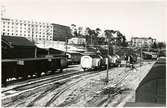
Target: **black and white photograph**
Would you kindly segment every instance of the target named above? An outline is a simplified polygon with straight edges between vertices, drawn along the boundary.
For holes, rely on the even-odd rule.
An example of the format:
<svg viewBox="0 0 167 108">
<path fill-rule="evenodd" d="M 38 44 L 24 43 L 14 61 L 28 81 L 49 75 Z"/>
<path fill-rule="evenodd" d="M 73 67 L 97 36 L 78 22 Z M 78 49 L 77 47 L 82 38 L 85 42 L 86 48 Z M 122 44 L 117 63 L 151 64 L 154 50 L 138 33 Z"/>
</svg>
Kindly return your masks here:
<svg viewBox="0 0 167 108">
<path fill-rule="evenodd" d="M 1 107 L 166 107 L 166 56 L 167 16 L 167 0 L 0 0 L 1 14 L 1 97 Z"/>
</svg>

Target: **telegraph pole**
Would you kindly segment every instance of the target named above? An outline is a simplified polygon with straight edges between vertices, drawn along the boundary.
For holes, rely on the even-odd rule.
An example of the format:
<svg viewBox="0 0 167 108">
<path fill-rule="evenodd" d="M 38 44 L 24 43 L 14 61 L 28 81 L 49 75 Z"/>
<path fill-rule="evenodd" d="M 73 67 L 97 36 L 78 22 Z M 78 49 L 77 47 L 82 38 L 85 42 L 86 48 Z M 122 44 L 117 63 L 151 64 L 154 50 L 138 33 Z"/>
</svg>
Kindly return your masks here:
<svg viewBox="0 0 167 108">
<path fill-rule="evenodd" d="M 65 39 L 66 42 L 64 43 L 66 44 L 65 49 L 65 56 L 67 56 L 67 45 L 68 41 L 66 36 Z"/>
<path fill-rule="evenodd" d="M 106 74 L 106 78 L 105 81 L 107 85 L 109 81 L 109 80 L 108 76 L 109 78 L 109 42 L 110 42 L 108 37 L 108 43 L 107 48 L 108 46 L 107 51 L 107 56 L 106 60 L 107 68 Z"/>
<path fill-rule="evenodd" d="M 106 59 L 107 65 L 107 72 L 106 79 L 106 83 L 108 83 L 109 77 L 108 79 L 109 74 L 108 76 L 109 68 L 109 41 L 108 39 L 108 44 L 107 57 L 107 61 Z"/>
</svg>

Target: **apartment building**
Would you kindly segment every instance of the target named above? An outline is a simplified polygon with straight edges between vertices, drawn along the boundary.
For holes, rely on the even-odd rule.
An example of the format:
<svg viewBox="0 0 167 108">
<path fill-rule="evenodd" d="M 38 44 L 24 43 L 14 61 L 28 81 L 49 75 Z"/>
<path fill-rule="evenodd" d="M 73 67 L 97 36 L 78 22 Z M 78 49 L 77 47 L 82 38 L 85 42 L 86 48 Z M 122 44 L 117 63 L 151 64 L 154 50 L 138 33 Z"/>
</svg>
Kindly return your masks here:
<svg viewBox="0 0 167 108">
<path fill-rule="evenodd" d="M 53 28 L 52 24 L 48 23 L 32 21 L 24 20 L 12 19 L 6 18 L 2 18 L 1 21 L 2 24 L 2 28 L 1 35 L 8 36 L 17 36 L 24 37 L 28 39 L 37 43 L 41 41 L 52 41 L 53 39 Z"/>
</svg>

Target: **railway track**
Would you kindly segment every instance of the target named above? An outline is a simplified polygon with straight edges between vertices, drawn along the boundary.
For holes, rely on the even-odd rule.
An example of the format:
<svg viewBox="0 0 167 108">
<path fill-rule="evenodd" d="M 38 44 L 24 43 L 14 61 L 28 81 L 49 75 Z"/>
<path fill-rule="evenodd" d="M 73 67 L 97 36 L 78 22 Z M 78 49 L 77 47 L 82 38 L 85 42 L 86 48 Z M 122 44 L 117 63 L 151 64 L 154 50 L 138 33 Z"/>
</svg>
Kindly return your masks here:
<svg viewBox="0 0 167 108">
<path fill-rule="evenodd" d="M 121 83 L 129 76 L 131 72 L 133 72 L 134 69 L 132 69 L 126 72 L 125 73 L 117 82 L 115 82 L 111 88 L 106 88 L 109 89 L 113 89 L 114 92 L 112 93 L 109 92 L 107 97 L 101 101 L 101 103 L 97 106 L 106 107 L 107 107 L 110 102 L 111 104 L 114 97 L 115 96 L 119 94 L 121 94 L 121 92 L 129 90 L 130 89 L 124 88 L 119 88 L 121 87 Z M 147 61 L 147 64 L 146 62 L 143 64 L 141 66 L 144 65 L 149 64 L 151 63 Z M 116 103 L 112 106 L 116 107 L 118 103 Z M 135 68 L 137 71 L 137 68 L 140 68 L 140 66 L 140 65 Z"/>
<path fill-rule="evenodd" d="M 62 94 L 67 90 L 76 85 L 75 81 L 74 84 L 73 82 L 70 86 L 66 87 L 65 87 L 59 91 L 57 91 L 55 95 L 50 99 L 49 100 L 44 106 L 47 107 L 53 107 L 54 105 L 53 104 L 55 100 L 56 102 L 57 97 L 58 99 L 60 95 L 61 97 L 61 93 Z M 115 88 L 119 83 L 122 83 L 120 82 L 124 80 L 122 79 L 124 79 L 131 73 L 129 71 L 131 70 L 127 70 L 127 72 L 121 74 L 124 74 L 123 77 L 121 77 L 119 81 L 114 84 Z M 119 89 L 115 89 L 115 93 L 111 95 L 111 97 L 117 94 L 122 90 Z M 77 83 L 78 83 L 84 79 L 79 79 L 81 80 L 77 81 Z M 34 103 L 36 100 L 31 101 Z M 58 105 L 58 107 L 60 106 L 63 107 L 61 105 Z M 88 76 L 91 77 L 93 76 Z M 40 97 L 41 99 L 41 96 Z"/>
<path fill-rule="evenodd" d="M 26 96 L 25 97 L 30 95 L 28 95 L 30 91 L 35 91 L 36 89 L 45 88 L 51 85 L 54 85 L 58 87 L 58 85 L 60 85 L 72 79 L 82 76 L 89 74 L 94 74 L 102 71 L 74 71 L 76 72 L 72 72 L 63 74 L 56 76 L 51 76 L 53 77 L 44 78 L 39 80 L 31 81 L 30 79 L 30 81 L 26 83 L 16 84 L 10 87 L 4 88 L 3 88 L 1 92 L 2 94 L 2 102 L 7 103 L 9 103 L 9 101 L 15 100 L 16 97 L 22 96 L 22 94 L 26 94 Z M 50 91 L 49 89 L 48 91 Z"/>
<path fill-rule="evenodd" d="M 35 81 L 33 81 L 26 83 L 14 86 L 10 88 L 6 89 L 3 90 L 2 93 L 7 93 L 8 91 L 15 90 L 16 92 L 14 94 L 3 97 L 2 96 L 2 100 L 7 100 L 11 97 L 18 97 L 19 95 L 26 94 L 26 92 L 34 91 L 40 88 L 47 87 L 51 87 L 42 92 L 37 96 L 30 102 L 25 106 L 34 106 L 35 102 L 36 102 L 42 98 L 42 97 L 46 96 L 48 92 L 51 92 L 58 88 L 58 87 L 62 85 L 68 81 L 72 80 L 71 79 L 90 74 L 94 74 L 100 72 L 105 72 L 103 71 L 85 71 L 87 72 L 81 71 L 75 71 L 77 72 L 73 72 L 64 74 L 57 76 L 56 76 L 49 78 L 42 79 Z M 50 98 L 48 102 L 46 102 L 44 106 L 50 106 L 60 95 L 71 87 L 75 85 L 77 83 L 74 83 L 70 85 L 70 86 L 62 88 L 62 89 L 57 91 L 55 95 Z M 125 74 L 120 76 L 123 76 L 118 81 L 113 84 L 114 86 L 112 87 L 116 87 L 131 73 L 127 71 L 127 72 L 123 73 Z M 121 91 L 121 90 L 117 89 L 119 90 L 114 91 L 116 92 L 112 94 L 111 97 L 115 95 Z M 31 96 L 32 93 L 27 93 L 27 96 Z M 9 99 L 9 101 L 11 100 L 11 102 L 13 98 L 11 99 Z M 8 103 L 7 101 L 6 103 Z M 6 106 L 8 106 L 7 104 Z"/>
</svg>

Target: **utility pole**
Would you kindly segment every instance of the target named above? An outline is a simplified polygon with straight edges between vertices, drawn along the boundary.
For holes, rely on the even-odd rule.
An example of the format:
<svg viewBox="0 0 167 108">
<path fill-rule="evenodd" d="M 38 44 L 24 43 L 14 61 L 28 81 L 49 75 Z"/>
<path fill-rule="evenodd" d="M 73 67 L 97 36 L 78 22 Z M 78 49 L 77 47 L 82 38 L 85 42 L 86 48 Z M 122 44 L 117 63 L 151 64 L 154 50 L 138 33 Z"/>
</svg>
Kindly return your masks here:
<svg viewBox="0 0 167 108">
<path fill-rule="evenodd" d="M 106 60 L 107 68 L 106 74 L 106 78 L 105 81 L 107 85 L 109 81 L 109 80 L 108 76 L 109 78 L 109 47 L 110 41 L 108 37 L 108 40 L 107 45 L 108 43 L 107 48 L 107 56 Z"/>
<path fill-rule="evenodd" d="M 65 48 L 65 56 L 67 56 L 67 47 L 68 41 L 66 36 L 65 38 L 65 42 L 66 40 L 65 45 L 66 45 Z"/>
<path fill-rule="evenodd" d="M 141 61 L 142 57 L 142 44 L 140 47 L 140 54 L 141 58 L 140 61 L 140 65 L 141 67 L 141 63 L 142 59 Z"/>
<path fill-rule="evenodd" d="M 91 46 L 92 44 L 92 34 L 91 36 Z"/>
<path fill-rule="evenodd" d="M 108 76 L 109 68 L 109 40 L 108 38 L 108 43 L 107 56 L 107 61 L 106 59 L 107 67 L 106 79 L 106 83 L 108 83 L 108 81 L 109 77 L 108 79 L 109 74 Z"/>
</svg>

